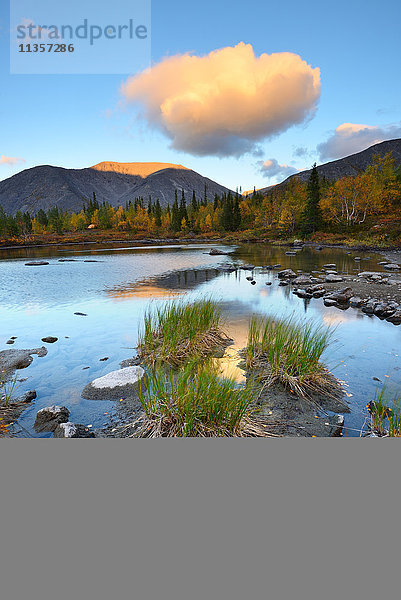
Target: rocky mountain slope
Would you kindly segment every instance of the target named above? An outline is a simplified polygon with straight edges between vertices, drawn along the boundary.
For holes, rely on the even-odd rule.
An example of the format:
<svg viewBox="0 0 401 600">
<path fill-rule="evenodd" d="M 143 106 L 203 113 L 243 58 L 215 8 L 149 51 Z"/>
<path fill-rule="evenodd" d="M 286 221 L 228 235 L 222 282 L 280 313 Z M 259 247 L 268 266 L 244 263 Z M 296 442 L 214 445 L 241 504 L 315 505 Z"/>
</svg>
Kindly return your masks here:
<svg viewBox="0 0 401 600">
<path fill-rule="evenodd" d="M 382 156 L 392 151 L 396 166 L 401 167 L 401 139 L 395 139 L 393 140 L 385 141 L 374 145 L 365 150 L 347 157 L 323 164 L 317 167 L 319 176 L 332 181 L 335 181 L 345 176 L 354 176 L 364 171 L 368 165 L 372 163 L 374 154 Z M 308 180 L 311 170 L 306 170 L 289 177 L 276 187 L 284 186 L 294 177 L 299 177 L 303 183 Z M 271 186 L 257 190 L 265 194 L 271 187 Z"/>
<path fill-rule="evenodd" d="M 40 209 L 47 210 L 54 206 L 71 211 L 81 211 L 84 199 L 90 199 L 95 191 L 98 202 L 108 201 L 112 206 L 125 205 L 126 202 L 141 196 L 146 200 L 151 195 L 153 200 L 159 199 L 162 206 L 173 203 L 176 189 L 180 198 L 182 188 L 185 193 L 187 201 L 191 200 L 193 189 L 198 199 L 203 198 L 206 184 L 208 198 L 213 198 L 215 193 L 220 195 L 229 189 L 185 167 L 168 163 L 115 163 L 107 162 L 83 169 L 68 169 L 46 165 L 30 168 L 0 182 L 0 204 L 8 214 L 14 214 L 19 210 L 34 213 Z"/>
</svg>

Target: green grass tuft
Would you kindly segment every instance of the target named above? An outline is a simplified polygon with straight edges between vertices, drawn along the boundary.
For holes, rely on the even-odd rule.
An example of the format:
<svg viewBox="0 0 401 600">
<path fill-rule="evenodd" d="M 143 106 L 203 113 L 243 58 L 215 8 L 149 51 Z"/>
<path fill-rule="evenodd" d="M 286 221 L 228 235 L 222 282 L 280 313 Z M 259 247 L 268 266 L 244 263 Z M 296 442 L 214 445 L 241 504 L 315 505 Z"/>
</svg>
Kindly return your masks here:
<svg viewBox="0 0 401 600">
<path fill-rule="evenodd" d="M 389 422 L 389 437 L 401 437 L 401 405 L 398 397 L 394 399 L 393 406 L 390 413 L 388 418 Z"/>
<path fill-rule="evenodd" d="M 256 390 L 251 386 L 238 387 L 233 379 L 219 377 L 215 368 L 210 364 L 202 365 L 189 363 L 177 373 L 171 369 L 167 370 L 159 366 L 146 376 L 144 384 L 140 386 L 139 396 L 144 412 L 140 420 L 140 425 L 135 434 L 136 437 L 249 437 L 268 436 L 266 425 L 251 418 L 253 411 L 251 407 L 256 397 Z"/>
<path fill-rule="evenodd" d="M 155 308 L 151 307 L 145 314 L 143 329 L 140 333 L 138 347 L 138 355 L 147 363 L 153 365 L 159 362 L 177 366 L 182 365 L 196 357 L 200 358 L 209 356 L 218 349 L 229 344 L 230 340 L 221 328 L 221 311 L 216 302 L 206 299 L 189 304 L 182 301 L 172 301 Z"/>
<path fill-rule="evenodd" d="M 371 416 L 370 427 L 375 434 L 385 437 L 401 437 L 401 410 L 400 395 L 396 394 L 393 399 L 392 408 L 389 407 L 386 401 L 387 395 L 387 389 L 385 385 L 379 392 L 376 390 L 375 399 L 368 404 L 367 406 Z"/>
<path fill-rule="evenodd" d="M 14 377 L 12 381 L 6 383 L 5 372 L 4 370 L 0 375 L 0 404 L 2 404 L 7 408 L 10 402 L 13 398 L 15 390 L 17 386 L 17 376 Z"/>
<path fill-rule="evenodd" d="M 387 432 L 385 425 L 385 421 L 389 415 L 389 410 L 385 401 L 386 390 L 384 386 L 379 393 L 376 389 L 375 397 L 374 401 L 370 402 L 368 406 L 369 411 L 371 415 L 371 428 L 377 435 L 384 436 Z"/>
<path fill-rule="evenodd" d="M 322 354 L 329 346 L 332 340 L 333 330 L 310 322 L 297 321 L 292 318 L 285 321 L 270 317 L 262 318 L 253 317 L 251 321 L 248 336 L 248 341 L 246 351 L 246 363 L 248 369 L 255 369 L 259 371 L 259 377 L 269 385 L 278 381 L 297 394 L 306 397 L 312 392 L 339 395 L 341 391 L 337 381 L 320 362 Z"/>
</svg>

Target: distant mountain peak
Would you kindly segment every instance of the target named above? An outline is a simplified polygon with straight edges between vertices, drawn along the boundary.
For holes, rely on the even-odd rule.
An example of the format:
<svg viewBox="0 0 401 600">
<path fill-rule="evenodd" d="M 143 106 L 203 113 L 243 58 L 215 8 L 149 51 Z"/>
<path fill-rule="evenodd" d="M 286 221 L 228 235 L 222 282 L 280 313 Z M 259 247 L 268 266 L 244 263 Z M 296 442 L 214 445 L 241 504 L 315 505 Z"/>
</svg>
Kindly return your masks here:
<svg viewBox="0 0 401 600">
<path fill-rule="evenodd" d="M 85 202 L 95 194 L 98 202 L 107 202 L 115 207 L 124 206 L 129 201 L 134 202 L 135 198 L 142 197 L 147 202 L 150 196 L 154 201 L 158 198 L 162 207 L 173 203 L 177 192 L 184 192 L 187 201 L 191 201 L 193 192 L 199 201 L 203 198 L 206 190 L 208 199 L 212 199 L 215 194 L 221 195 L 228 192 L 227 188 L 181 165 L 157 162 L 149 163 L 131 163 L 103 162 L 89 168 L 73 169 L 44 165 L 26 169 L 0 182 L 0 204 L 8 214 L 15 214 L 18 210 L 36 213 L 40 209 L 47 210 L 55 205 L 64 210 L 79 212 Z"/>
<path fill-rule="evenodd" d="M 173 169 L 188 170 L 185 166 L 171 163 L 153 162 L 140 162 L 124 163 L 109 161 L 103 161 L 89 168 L 99 170 L 97 171 L 114 172 L 124 174 L 139 176 L 145 178 L 150 175 L 161 170 L 168 169 Z"/>
</svg>

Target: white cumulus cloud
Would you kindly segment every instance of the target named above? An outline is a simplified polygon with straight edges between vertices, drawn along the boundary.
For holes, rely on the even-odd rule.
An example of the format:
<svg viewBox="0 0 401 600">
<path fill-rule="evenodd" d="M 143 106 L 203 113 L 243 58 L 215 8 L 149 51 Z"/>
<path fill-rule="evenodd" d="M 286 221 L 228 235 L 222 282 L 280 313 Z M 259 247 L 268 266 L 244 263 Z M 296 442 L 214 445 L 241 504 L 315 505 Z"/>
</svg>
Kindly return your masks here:
<svg viewBox="0 0 401 600">
<path fill-rule="evenodd" d="M 384 126 L 373 126 L 361 124 L 345 123 L 339 125 L 326 141 L 317 146 L 317 150 L 319 154 L 320 160 L 330 160 L 344 157 L 361 151 L 377 143 L 387 140 L 401 137 L 401 123 Z"/>
<path fill-rule="evenodd" d="M 11 166 L 17 165 L 17 164 L 26 162 L 24 158 L 16 157 L 11 157 L 3 155 L 1 155 L 0 158 L 0 164 L 5 164 Z"/>
<path fill-rule="evenodd" d="M 172 140 L 171 147 L 197 155 L 239 156 L 247 152 L 258 152 L 258 142 L 272 137 L 312 117 L 320 96 L 320 70 L 309 65 L 297 54 L 286 52 L 255 56 L 252 45 L 241 42 L 237 45 L 216 50 L 203 57 L 187 54 L 168 57 L 141 73 L 129 78 L 120 90 L 127 101 L 140 104 L 149 123 L 164 132 Z"/>
<path fill-rule="evenodd" d="M 260 171 L 264 177 L 271 178 L 279 176 L 283 178 L 290 176 L 299 170 L 289 165 L 283 164 L 279 164 L 276 159 L 272 158 L 267 160 L 263 162 L 259 162 Z"/>
</svg>

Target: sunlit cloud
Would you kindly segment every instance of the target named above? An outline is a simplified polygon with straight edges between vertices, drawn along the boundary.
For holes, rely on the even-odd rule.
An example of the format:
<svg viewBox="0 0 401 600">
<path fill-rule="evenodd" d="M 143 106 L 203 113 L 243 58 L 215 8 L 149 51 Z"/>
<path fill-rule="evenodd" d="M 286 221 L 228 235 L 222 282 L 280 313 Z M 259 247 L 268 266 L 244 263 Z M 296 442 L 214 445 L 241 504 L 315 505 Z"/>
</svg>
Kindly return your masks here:
<svg viewBox="0 0 401 600">
<path fill-rule="evenodd" d="M 0 158 L 0 164 L 8 165 L 9 166 L 13 166 L 21 163 L 25 163 L 26 162 L 24 158 L 18 157 L 11 157 L 3 155 L 1 155 Z"/>
<path fill-rule="evenodd" d="M 344 123 L 339 125 L 326 141 L 317 146 L 320 160 L 327 160 L 341 158 L 361 151 L 377 143 L 387 140 L 401 137 L 401 123 L 380 127 L 361 124 Z"/>
<path fill-rule="evenodd" d="M 276 159 L 272 158 L 263 162 L 261 161 L 257 164 L 259 164 L 260 171 L 263 176 L 269 178 L 278 177 L 282 177 L 282 178 L 290 176 L 299 170 L 294 167 L 289 165 L 283 164 L 279 164 Z"/>
<path fill-rule="evenodd" d="M 241 42 L 237 45 L 216 50 L 205 56 L 186 54 L 165 58 L 151 68 L 128 79 L 121 88 L 122 95 L 130 103 L 137 103 L 143 108 L 145 120 L 171 139 L 171 148 L 196 155 L 239 156 L 249 152 L 254 154 L 260 152 L 258 142 L 274 137 L 294 125 L 302 123 L 313 116 L 320 96 L 320 70 L 307 64 L 299 55 L 287 52 L 255 56 L 252 45 Z"/>
</svg>

